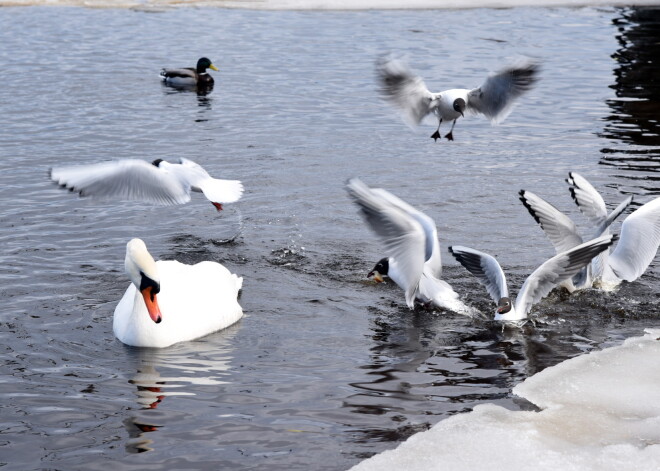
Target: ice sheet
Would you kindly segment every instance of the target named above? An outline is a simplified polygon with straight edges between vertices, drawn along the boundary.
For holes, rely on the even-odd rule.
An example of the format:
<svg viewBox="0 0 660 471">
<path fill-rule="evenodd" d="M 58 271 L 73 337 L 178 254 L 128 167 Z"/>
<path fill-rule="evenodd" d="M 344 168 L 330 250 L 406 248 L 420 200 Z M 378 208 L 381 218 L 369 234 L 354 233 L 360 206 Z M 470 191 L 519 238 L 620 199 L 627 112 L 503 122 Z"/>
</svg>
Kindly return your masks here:
<svg viewBox="0 0 660 471">
<path fill-rule="evenodd" d="M 471 412 L 452 417 L 441 422 L 428 431 L 416 434 L 397 448 L 377 455 L 355 466 L 353 471 L 418 470 L 473 470 L 480 469 L 513 471 L 518 470 L 631 470 L 660 470 L 660 329 L 646 329 L 646 335 L 626 340 L 622 345 L 576 357 L 536 374 L 514 388 L 513 393 L 528 400 L 541 408 L 540 412 L 512 411 L 490 404 L 478 406 Z"/>
<path fill-rule="evenodd" d="M 178 8 L 190 6 L 197 7 L 215 7 L 272 10 L 353 10 L 376 9 L 452 9 L 475 8 L 506 8 L 522 6 L 570 6 L 574 7 L 587 6 L 630 5 L 631 2 L 612 0 L 451 0 L 0 0 L 0 6 L 20 6 L 43 5 L 78 6 L 104 8 L 128 8 L 147 9 Z M 636 0 L 633 5 L 655 5 L 660 4 L 660 0 Z"/>
</svg>

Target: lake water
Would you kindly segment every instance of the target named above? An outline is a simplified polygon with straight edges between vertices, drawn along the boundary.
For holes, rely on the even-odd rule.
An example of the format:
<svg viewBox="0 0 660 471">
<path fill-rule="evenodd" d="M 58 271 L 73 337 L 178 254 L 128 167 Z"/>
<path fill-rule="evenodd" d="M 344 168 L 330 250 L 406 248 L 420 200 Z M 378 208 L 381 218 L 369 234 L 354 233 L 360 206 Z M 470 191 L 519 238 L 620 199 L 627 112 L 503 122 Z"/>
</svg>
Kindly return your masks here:
<svg viewBox="0 0 660 471">
<path fill-rule="evenodd" d="M 529 407 L 509 391 L 524 378 L 578 354 L 616 344 L 660 323 L 659 258 L 641 279 L 613 293 L 553 294 L 534 309 L 536 322 L 517 330 L 448 312 L 408 310 L 398 287 L 366 281 L 366 274 L 383 254 L 381 244 L 366 227 L 343 188 L 346 180 L 357 175 L 370 185 L 384 187 L 432 216 L 438 224 L 448 281 L 469 303 L 491 316 L 493 307 L 485 291 L 445 252 L 448 244 L 468 245 L 496 255 L 515 287 L 554 250 L 516 197 L 522 187 L 545 197 L 587 227 L 562 182 L 570 170 L 589 178 L 612 208 L 629 193 L 641 204 L 660 194 L 659 8 L 536 8 L 414 11 L 278 12 L 194 8 L 157 12 L 114 9 L 27 7 L 0 9 L 0 61 L 5 85 L 0 89 L 0 199 L 1 282 L 0 465 L 6 470 L 51 469 L 212 469 L 343 470 L 456 413 L 489 401 L 512 409 Z M 112 313 L 129 282 L 123 271 L 125 244 L 131 237 L 143 238 L 155 257 L 190 262 L 217 260 L 245 279 L 240 300 L 246 316 L 232 328 L 195 341 L 160 350 L 127 348 L 112 336 Z M 404 55 L 432 90 L 478 86 L 489 72 L 521 54 L 536 58 L 543 63 L 542 79 L 501 126 L 492 127 L 481 117 L 458 120 L 452 143 L 432 141 L 433 122 L 412 131 L 378 96 L 374 79 L 374 59 L 388 50 Z M 48 181 L 49 166 L 88 163 L 119 158 L 176 159 L 182 155 L 198 162 L 215 176 L 242 180 L 247 190 L 242 200 L 219 213 L 200 195 L 179 208 L 80 199 Z M 204 54 L 218 66 L 215 90 L 203 96 L 162 87 L 156 75 L 162 66 L 190 66 Z"/>
</svg>

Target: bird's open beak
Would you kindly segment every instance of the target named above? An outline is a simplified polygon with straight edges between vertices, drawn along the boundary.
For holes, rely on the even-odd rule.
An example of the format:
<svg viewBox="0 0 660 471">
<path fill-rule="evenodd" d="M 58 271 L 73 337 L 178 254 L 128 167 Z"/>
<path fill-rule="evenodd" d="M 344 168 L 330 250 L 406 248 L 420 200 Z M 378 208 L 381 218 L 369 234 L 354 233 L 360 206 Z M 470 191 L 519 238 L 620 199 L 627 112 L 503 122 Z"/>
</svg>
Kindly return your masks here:
<svg viewBox="0 0 660 471">
<path fill-rule="evenodd" d="M 384 281 L 382 275 L 377 271 L 372 271 L 366 276 L 369 278 L 371 278 L 373 276 L 374 281 L 380 283 Z"/>
<path fill-rule="evenodd" d="M 219 71 L 219 69 L 215 66 L 212 64 L 208 67 L 211 69 L 215 71 Z"/>
<path fill-rule="evenodd" d="M 141 291 L 143 298 L 149 314 L 152 320 L 156 323 L 160 323 L 162 320 L 162 316 L 157 301 L 156 294 L 152 294 L 153 286 L 148 286 Z"/>
</svg>

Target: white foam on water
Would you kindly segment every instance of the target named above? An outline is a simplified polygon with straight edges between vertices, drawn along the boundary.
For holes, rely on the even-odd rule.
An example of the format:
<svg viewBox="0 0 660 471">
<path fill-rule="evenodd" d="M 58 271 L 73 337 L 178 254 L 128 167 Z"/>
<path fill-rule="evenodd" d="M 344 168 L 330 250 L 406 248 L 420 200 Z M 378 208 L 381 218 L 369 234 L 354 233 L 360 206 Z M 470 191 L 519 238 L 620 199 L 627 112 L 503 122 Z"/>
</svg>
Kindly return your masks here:
<svg viewBox="0 0 660 471">
<path fill-rule="evenodd" d="M 622 345 L 572 358 L 530 377 L 513 389 L 513 393 L 530 401 L 542 409 L 538 412 L 513 411 L 491 404 L 476 406 L 473 411 L 446 419 L 427 431 L 416 434 L 395 449 L 384 452 L 358 464 L 351 471 L 377 471 L 396 470 L 417 471 L 448 470 L 452 471 L 486 469 L 490 471 L 543 470 L 581 471 L 590 470 L 607 471 L 660 470 L 660 329 L 647 329 L 645 336 L 628 339 Z"/>
<path fill-rule="evenodd" d="M 526 6 L 547 7 L 566 7 L 631 5 L 630 2 L 619 0 L 436 0 L 131 0 L 0 0 L 0 6 L 33 6 L 38 5 L 61 6 L 77 6 L 97 8 L 118 8 L 155 9 L 193 7 L 213 7 L 270 10 L 356 10 L 379 9 L 454 9 L 477 8 L 506 8 Z M 635 0 L 634 5 L 639 6 L 660 4 L 660 0 Z"/>
</svg>

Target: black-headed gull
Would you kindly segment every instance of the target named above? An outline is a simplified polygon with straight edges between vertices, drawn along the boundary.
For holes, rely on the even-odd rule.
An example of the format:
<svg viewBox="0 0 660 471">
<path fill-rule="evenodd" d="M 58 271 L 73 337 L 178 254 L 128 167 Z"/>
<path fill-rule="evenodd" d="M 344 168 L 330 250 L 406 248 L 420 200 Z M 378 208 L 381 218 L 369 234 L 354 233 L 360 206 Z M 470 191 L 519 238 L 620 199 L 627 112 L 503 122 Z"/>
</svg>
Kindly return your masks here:
<svg viewBox="0 0 660 471">
<path fill-rule="evenodd" d="M 398 59 L 382 58 L 377 62 L 377 71 L 382 94 L 402 111 L 409 124 L 418 125 L 426 115 L 433 113 L 438 118 L 438 127 L 431 137 L 437 141 L 440 136 L 439 129 L 443 121 L 453 121 L 450 131 L 444 136 L 449 140 L 453 140 L 453 130 L 457 119 L 464 116 L 466 111 L 472 114 L 482 114 L 491 120 L 493 124 L 503 121 L 508 115 L 515 100 L 530 89 L 538 79 L 539 67 L 537 63 L 528 60 L 507 67 L 488 77 L 480 87 L 473 89 L 451 89 L 435 93 L 429 91 L 422 79 L 411 71 L 405 63 Z"/>
<path fill-rule="evenodd" d="M 495 320 L 508 321 L 518 321 L 526 318 L 532 306 L 547 295 L 556 286 L 562 281 L 573 276 L 590 263 L 593 258 L 613 244 L 614 235 L 607 235 L 587 242 L 554 256 L 545 262 L 527 277 L 520 290 L 514 304 L 510 299 L 505 274 L 496 259 L 492 256 L 471 248 L 460 246 L 449 246 L 449 251 L 467 270 L 471 272 L 486 289 L 497 305 Z"/>
<path fill-rule="evenodd" d="M 239 200 L 243 192 L 241 181 L 216 179 L 211 177 L 201 166 L 188 159 L 180 158 L 178 163 L 171 163 L 158 159 L 151 163 L 145 161 L 130 159 L 78 166 L 55 167 L 50 170 L 50 178 L 60 185 L 83 196 L 111 199 L 139 201 L 163 205 L 183 204 L 189 202 L 191 191 L 202 192 L 212 203 L 220 211 L 223 203 L 231 203 Z"/>
<path fill-rule="evenodd" d="M 360 209 L 368 225 L 384 241 L 387 258 L 381 260 L 367 276 L 373 276 L 378 281 L 382 281 L 382 276 L 387 274 L 405 293 L 406 303 L 410 309 L 414 309 L 415 300 L 425 303 L 431 303 L 442 308 L 465 314 L 472 314 L 473 310 L 460 301 L 458 295 L 449 284 L 440 279 L 442 271 L 441 257 L 436 226 L 431 218 L 385 190 L 380 188 L 374 189 L 370 188 L 359 179 L 353 178 L 347 184 L 347 190 Z"/>
<path fill-rule="evenodd" d="M 611 290 L 624 281 L 633 281 L 644 273 L 654 258 L 660 245 L 660 198 L 655 198 L 632 212 L 622 223 L 619 240 L 613 252 L 605 251 L 593 260 L 588 268 L 565 285 L 569 291 L 597 286 L 605 290 Z M 582 242 L 581 238 L 575 225 L 571 219 L 551 204 L 529 191 L 521 190 L 519 198 L 547 235 L 558 253 Z M 623 200 L 613 211 L 608 214 L 604 201 L 598 191 L 582 176 L 571 171 L 567 180 L 572 197 L 582 212 L 595 227 L 594 235 L 608 234 L 611 223 L 632 203 L 631 195 Z"/>
</svg>

